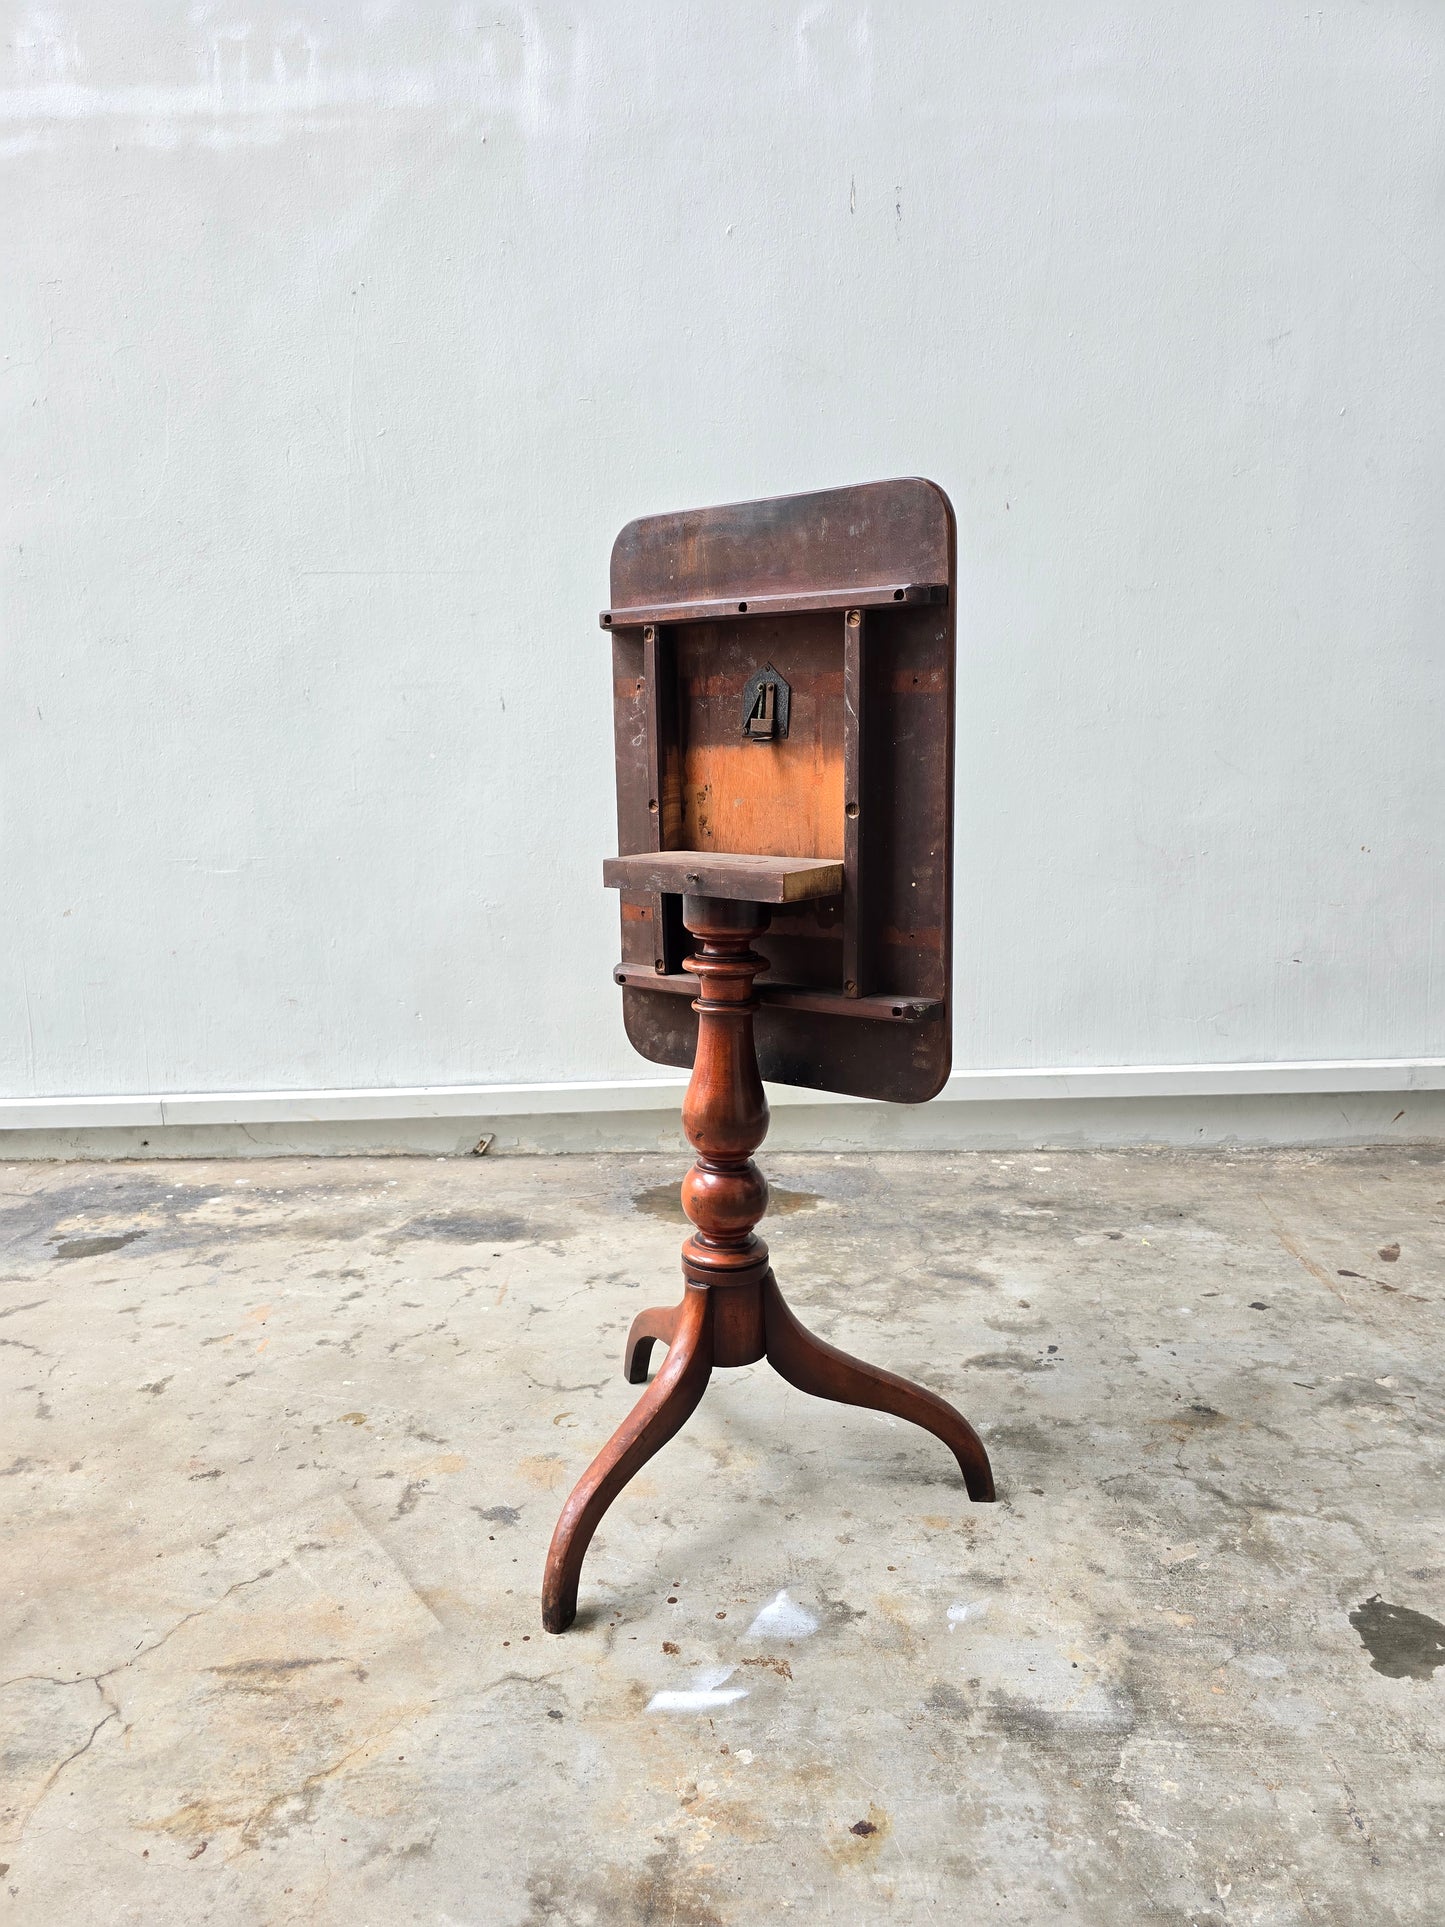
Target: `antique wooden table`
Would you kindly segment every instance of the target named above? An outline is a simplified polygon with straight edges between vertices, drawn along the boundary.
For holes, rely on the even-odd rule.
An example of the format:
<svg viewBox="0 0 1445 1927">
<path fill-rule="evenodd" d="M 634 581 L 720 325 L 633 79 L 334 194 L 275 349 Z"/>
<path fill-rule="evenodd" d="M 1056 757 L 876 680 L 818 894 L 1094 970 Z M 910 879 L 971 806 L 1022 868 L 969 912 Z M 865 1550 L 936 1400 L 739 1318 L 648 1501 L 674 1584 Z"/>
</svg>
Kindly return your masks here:
<svg viewBox="0 0 1445 1927">
<path fill-rule="evenodd" d="M 659 1373 L 571 1494 L 554 1532 L 543 1585 L 543 1626 L 559 1634 L 574 1621 L 581 1562 L 602 1515 L 636 1472 L 682 1426 L 701 1398 L 713 1368 L 768 1360 L 792 1385 L 826 1398 L 889 1412 L 934 1432 L 954 1453 L 971 1500 L 994 1498 L 989 1458 L 971 1425 L 943 1399 L 903 1378 L 845 1355 L 805 1330 L 783 1301 L 755 1227 L 766 1211 L 769 1187 L 753 1159 L 769 1125 L 762 1079 L 906 1103 L 930 1099 L 949 1075 L 955 537 L 951 505 L 933 483 L 912 479 L 642 519 L 625 527 L 612 550 L 611 606 L 600 620 L 612 632 L 620 856 L 604 863 L 604 882 L 621 893 L 623 1018 L 634 1046 L 652 1061 L 693 1067 L 681 1119 L 698 1158 L 682 1182 L 682 1203 L 694 1229 L 682 1248 L 682 1302 L 639 1312 L 628 1335 L 623 1368 L 630 1383 L 644 1384 L 655 1344 L 668 1348 Z"/>
</svg>

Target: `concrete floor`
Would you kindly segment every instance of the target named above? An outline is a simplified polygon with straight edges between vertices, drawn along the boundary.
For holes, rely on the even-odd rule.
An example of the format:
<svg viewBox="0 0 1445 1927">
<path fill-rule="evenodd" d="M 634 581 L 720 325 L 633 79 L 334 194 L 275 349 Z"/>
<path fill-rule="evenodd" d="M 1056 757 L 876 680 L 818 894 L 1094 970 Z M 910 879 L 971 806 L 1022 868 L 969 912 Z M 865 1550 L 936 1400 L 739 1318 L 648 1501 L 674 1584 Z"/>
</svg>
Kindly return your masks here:
<svg viewBox="0 0 1445 1927">
<path fill-rule="evenodd" d="M 774 1264 L 795 1308 L 827 1336 L 956 1397 L 993 1450 L 1003 1503 L 971 1509 L 942 1447 L 894 1421 L 807 1401 L 761 1367 L 719 1375 L 692 1423 L 618 1502 L 588 1558 L 579 1626 L 561 1640 L 541 1634 L 535 1598 L 548 1536 L 568 1486 L 635 1397 L 617 1366 L 632 1311 L 675 1296 L 678 1159 L 601 1157 L 16 1167 L 0 1175 L 0 1492 L 0 1922 L 743 1927 L 762 1921 L 1430 1923 L 1442 1920 L 1445 1523 L 1441 1518 L 1443 1154 L 1395 1147 L 1381 1152 L 775 1156 Z"/>
</svg>

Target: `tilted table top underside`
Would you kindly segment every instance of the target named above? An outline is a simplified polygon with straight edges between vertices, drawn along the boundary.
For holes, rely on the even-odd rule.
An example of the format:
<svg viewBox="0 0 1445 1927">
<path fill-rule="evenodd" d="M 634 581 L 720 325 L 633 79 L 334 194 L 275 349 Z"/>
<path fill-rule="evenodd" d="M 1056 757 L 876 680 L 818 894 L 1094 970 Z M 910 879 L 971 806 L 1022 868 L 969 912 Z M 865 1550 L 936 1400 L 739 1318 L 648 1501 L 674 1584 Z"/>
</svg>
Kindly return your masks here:
<svg viewBox="0 0 1445 1927">
<path fill-rule="evenodd" d="M 891 1101 L 924 1102 L 946 1082 L 951 1057 L 952 809 L 956 548 L 953 513 L 941 489 L 916 477 L 802 495 L 643 517 L 622 529 L 613 548 L 609 604 L 601 619 L 612 640 L 619 855 L 603 872 L 620 897 L 621 957 L 615 969 L 629 1039 L 651 1061 L 685 1068 L 694 1062 L 698 1021 L 682 903 L 691 895 L 768 907 L 767 927 L 752 944 L 767 966 L 755 982 L 757 1050 L 767 1080 Z"/>
</svg>

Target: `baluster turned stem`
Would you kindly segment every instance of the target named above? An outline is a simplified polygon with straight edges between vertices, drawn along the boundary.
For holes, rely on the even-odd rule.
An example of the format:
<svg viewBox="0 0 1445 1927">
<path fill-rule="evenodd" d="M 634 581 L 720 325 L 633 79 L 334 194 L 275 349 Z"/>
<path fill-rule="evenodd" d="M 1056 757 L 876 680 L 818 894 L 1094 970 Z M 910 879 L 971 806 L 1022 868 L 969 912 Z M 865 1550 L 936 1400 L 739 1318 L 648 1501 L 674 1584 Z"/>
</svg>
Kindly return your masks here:
<svg viewBox="0 0 1445 1927">
<path fill-rule="evenodd" d="M 755 1049 L 753 980 L 767 965 L 750 944 L 767 927 L 768 909 L 753 903 L 685 896 L 682 921 L 699 943 L 683 967 L 699 977 L 697 1050 L 682 1113 L 683 1128 L 698 1157 L 682 1184 L 682 1204 L 695 1229 L 683 1246 L 683 1270 L 689 1282 L 720 1288 L 714 1307 L 715 1363 L 748 1363 L 765 1355 L 760 1283 L 767 1269 L 767 1247 L 753 1230 L 767 1208 L 768 1186 L 752 1155 L 766 1137 L 769 1115 Z"/>
</svg>

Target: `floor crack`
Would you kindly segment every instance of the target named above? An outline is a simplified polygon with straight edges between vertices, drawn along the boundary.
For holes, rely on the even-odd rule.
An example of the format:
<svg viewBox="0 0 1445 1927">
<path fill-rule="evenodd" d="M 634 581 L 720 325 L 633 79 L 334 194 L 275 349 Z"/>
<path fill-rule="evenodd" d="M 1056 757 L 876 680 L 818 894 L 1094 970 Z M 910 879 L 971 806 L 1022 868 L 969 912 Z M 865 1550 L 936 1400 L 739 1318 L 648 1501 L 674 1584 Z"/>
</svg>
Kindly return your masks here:
<svg viewBox="0 0 1445 1927">
<path fill-rule="evenodd" d="M 67 1680 L 48 1675 L 26 1674 L 0 1681 L 0 1689 L 31 1681 L 69 1687 L 90 1678 L 100 1689 L 100 1682 L 124 1671 L 163 1646 L 191 1621 L 212 1612 L 234 1593 L 272 1577 L 281 1567 L 273 1566 L 251 1577 L 235 1582 L 214 1600 L 199 1608 L 189 1611 L 158 1639 L 148 1646 L 141 1647 L 127 1659 L 94 1675 L 78 1674 L 73 1679 Z"/>
</svg>

